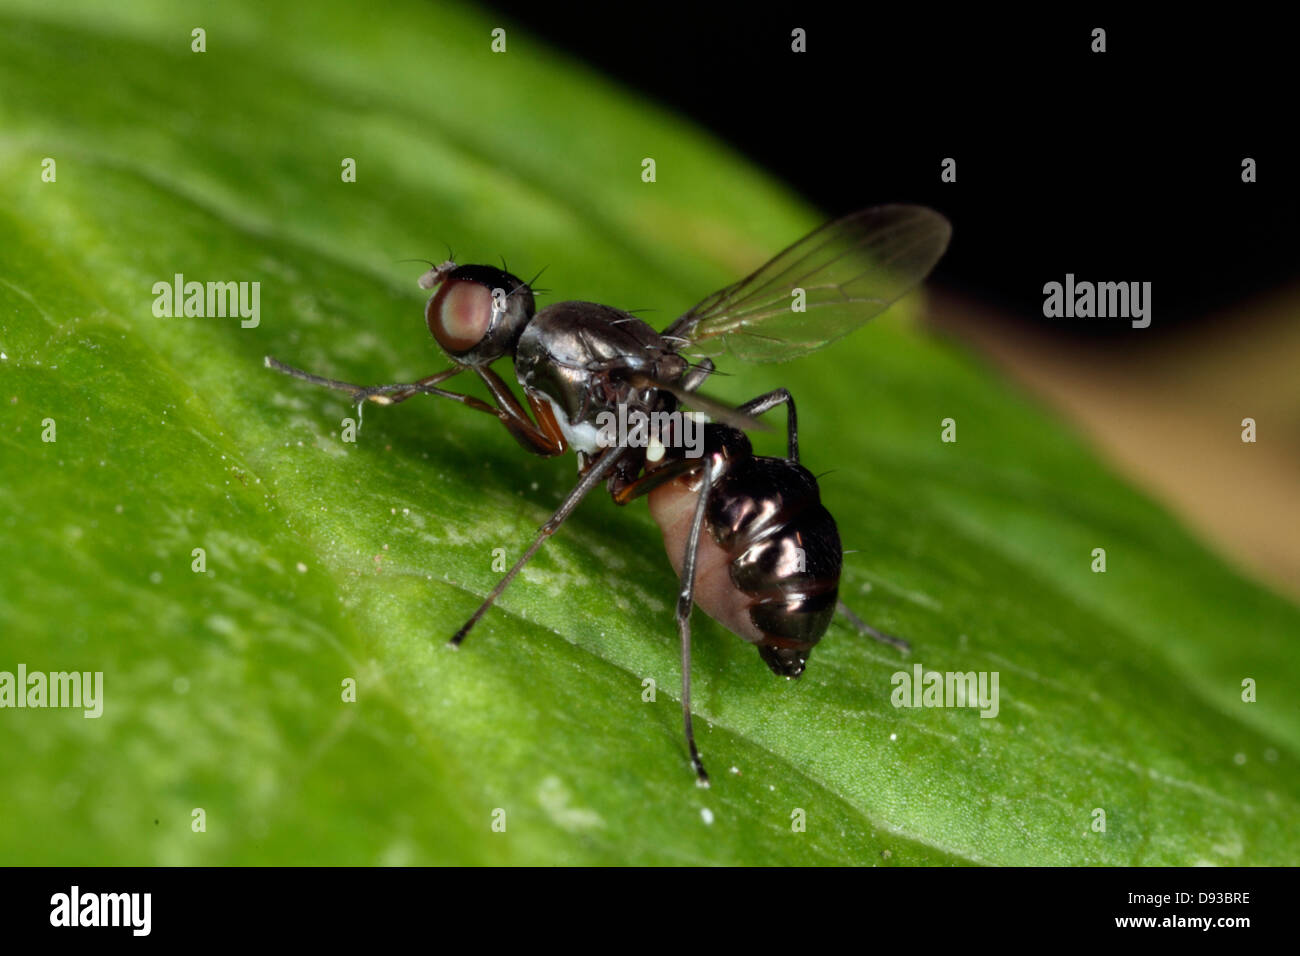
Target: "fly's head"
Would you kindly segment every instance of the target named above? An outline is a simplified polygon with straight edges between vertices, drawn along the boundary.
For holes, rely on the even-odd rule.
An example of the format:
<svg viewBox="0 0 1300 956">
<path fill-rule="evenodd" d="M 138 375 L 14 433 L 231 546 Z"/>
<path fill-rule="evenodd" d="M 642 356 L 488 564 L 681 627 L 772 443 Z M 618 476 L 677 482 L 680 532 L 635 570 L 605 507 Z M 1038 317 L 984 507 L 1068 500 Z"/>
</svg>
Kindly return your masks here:
<svg viewBox="0 0 1300 956">
<path fill-rule="evenodd" d="M 502 269 L 485 265 L 458 265 L 448 261 L 429 270 L 418 280 L 422 289 L 436 289 L 426 305 L 425 314 L 429 331 L 449 357 L 462 365 L 487 365 L 504 356 L 512 355 L 521 334 L 535 312 L 534 298 L 529 285 Z"/>
</svg>

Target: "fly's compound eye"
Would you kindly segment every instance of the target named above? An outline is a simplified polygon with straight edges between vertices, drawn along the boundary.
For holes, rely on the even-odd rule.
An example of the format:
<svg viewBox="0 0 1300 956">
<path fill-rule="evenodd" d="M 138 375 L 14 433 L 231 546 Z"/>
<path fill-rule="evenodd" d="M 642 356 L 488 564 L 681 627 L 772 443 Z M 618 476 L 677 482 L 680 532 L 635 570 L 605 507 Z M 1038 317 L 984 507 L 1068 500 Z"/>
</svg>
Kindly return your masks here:
<svg viewBox="0 0 1300 956">
<path fill-rule="evenodd" d="M 426 308 L 426 318 L 430 331 L 441 346 L 449 352 L 457 353 L 470 350 L 483 339 L 490 327 L 494 312 L 505 307 L 503 290 L 499 290 L 495 299 L 491 290 L 477 282 L 447 278 L 441 285 L 439 290 L 430 300 Z"/>
<path fill-rule="evenodd" d="M 426 322 L 431 333 L 440 346 L 456 361 L 468 365 L 488 364 L 512 352 L 519 336 L 534 313 L 534 300 L 530 288 L 515 276 L 495 267 L 468 265 L 448 270 L 437 278 L 439 287 L 426 306 Z"/>
</svg>

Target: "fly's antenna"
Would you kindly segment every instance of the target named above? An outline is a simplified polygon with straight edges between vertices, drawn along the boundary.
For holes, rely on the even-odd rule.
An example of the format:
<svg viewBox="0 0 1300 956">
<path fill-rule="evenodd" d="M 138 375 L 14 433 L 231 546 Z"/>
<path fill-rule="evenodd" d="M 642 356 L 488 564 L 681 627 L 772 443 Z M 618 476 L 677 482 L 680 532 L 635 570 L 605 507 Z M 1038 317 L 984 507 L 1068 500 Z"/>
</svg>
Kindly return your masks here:
<svg viewBox="0 0 1300 956">
<path fill-rule="evenodd" d="M 426 264 L 435 269 L 439 268 L 441 264 L 422 258 L 410 258 L 406 259 L 395 260 L 399 263 L 414 262 L 418 262 Z M 449 244 L 444 243 L 447 249 L 447 256 L 445 262 L 450 262 L 454 263 L 456 258 L 454 252 Z"/>
<path fill-rule="evenodd" d="M 450 246 L 448 246 L 449 259 L 440 264 L 421 258 L 416 258 L 396 260 L 398 262 L 419 262 L 430 266 L 430 270 L 418 279 L 418 285 L 423 289 L 432 289 L 442 281 L 446 274 L 456 267 Z"/>
</svg>

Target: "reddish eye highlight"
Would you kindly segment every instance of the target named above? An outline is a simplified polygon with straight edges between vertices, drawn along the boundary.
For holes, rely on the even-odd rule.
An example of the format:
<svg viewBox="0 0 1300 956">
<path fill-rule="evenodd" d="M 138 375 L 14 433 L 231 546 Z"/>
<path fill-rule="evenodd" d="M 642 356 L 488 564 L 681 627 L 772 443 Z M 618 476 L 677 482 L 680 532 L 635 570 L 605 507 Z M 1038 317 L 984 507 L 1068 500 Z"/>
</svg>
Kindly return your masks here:
<svg viewBox="0 0 1300 956">
<path fill-rule="evenodd" d="M 493 312 L 493 298 L 490 290 L 480 283 L 472 281 L 448 279 L 426 305 L 426 320 L 430 331 L 441 347 L 451 352 L 467 351 L 479 343 L 488 332 Z"/>
</svg>

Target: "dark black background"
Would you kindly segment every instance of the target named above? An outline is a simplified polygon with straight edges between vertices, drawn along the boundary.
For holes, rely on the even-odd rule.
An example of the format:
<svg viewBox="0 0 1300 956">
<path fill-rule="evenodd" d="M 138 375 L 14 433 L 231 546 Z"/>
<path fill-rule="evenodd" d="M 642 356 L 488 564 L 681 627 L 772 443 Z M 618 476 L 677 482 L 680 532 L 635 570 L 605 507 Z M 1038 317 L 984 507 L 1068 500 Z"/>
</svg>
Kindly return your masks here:
<svg viewBox="0 0 1300 956">
<path fill-rule="evenodd" d="M 508 27 L 515 24 L 707 129 L 792 186 L 830 217 L 883 201 L 916 201 L 934 206 L 954 221 L 954 243 L 935 273 L 935 283 L 1004 307 L 1042 325 L 1042 285 L 1072 272 L 1082 281 L 1153 281 L 1154 323 L 1143 335 L 1163 335 L 1300 276 L 1300 191 L 1295 137 L 1297 84 L 1289 27 L 1246 6 L 1162 15 L 1108 12 L 953 13 L 918 4 L 901 11 L 876 4 L 723 9 L 672 3 L 570 8 L 505 0 L 488 5 Z M 1127 323 L 1050 320 L 1053 327 L 1075 335 L 1127 334 Z M 1241 183 L 1241 160 L 1248 155 L 1258 162 L 1258 183 Z M 808 31 L 808 53 L 790 52 L 792 27 Z M 943 157 L 957 159 L 957 183 L 938 179 Z M 1107 29 L 1107 53 L 1091 53 L 1091 30 Z"/>
</svg>

